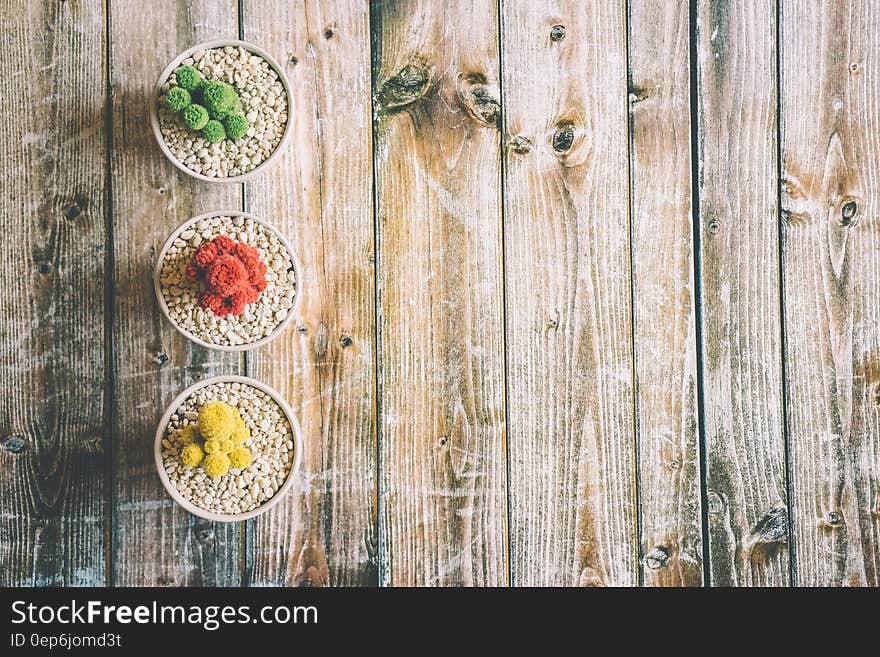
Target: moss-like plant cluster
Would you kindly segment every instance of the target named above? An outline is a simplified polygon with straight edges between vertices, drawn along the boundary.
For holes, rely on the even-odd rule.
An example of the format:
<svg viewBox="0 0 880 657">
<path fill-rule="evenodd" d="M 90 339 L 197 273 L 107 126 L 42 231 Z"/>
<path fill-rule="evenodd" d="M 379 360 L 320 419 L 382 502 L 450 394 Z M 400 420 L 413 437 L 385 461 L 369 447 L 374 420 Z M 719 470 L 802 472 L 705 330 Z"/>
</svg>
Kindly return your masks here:
<svg viewBox="0 0 880 657">
<path fill-rule="evenodd" d="M 242 111 L 240 99 L 234 87 L 226 82 L 215 80 L 205 80 L 197 69 L 191 66 L 181 66 L 174 72 L 177 86 L 170 88 L 165 97 L 165 105 L 173 112 L 181 115 L 184 122 L 190 130 L 200 133 L 209 143 L 217 143 L 225 139 L 237 140 L 245 135 L 250 126 Z"/>
<path fill-rule="evenodd" d="M 237 408 L 221 401 L 213 401 L 203 404 L 199 409 L 197 422 L 186 426 L 177 434 L 178 441 L 184 445 L 180 453 L 180 460 L 185 465 L 193 467 L 201 467 L 208 476 L 217 477 L 225 475 L 230 468 L 244 469 L 250 464 L 253 458 L 250 450 L 242 445 L 250 438 L 250 431 L 247 427 Z"/>
</svg>

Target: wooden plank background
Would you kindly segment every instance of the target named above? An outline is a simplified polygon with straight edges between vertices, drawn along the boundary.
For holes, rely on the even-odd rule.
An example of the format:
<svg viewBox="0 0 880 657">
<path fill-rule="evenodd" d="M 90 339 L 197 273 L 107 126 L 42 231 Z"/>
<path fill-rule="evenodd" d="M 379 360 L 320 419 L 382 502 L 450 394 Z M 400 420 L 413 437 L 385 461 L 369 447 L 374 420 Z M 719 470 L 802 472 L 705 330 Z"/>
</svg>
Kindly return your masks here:
<svg viewBox="0 0 880 657">
<path fill-rule="evenodd" d="M 146 14 L 134 0 L 14 2 L 0 19 L 9 57 L 0 65 L 10 80 L 28 74 L 33 100 L 16 137 L 3 142 L 0 314 L 0 584 L 16 586 L 145 585 L 376 585 L 880 586 L 880 145 L 880 11 L 868 0 L 689 1 L 347 0 L 160 0 Z M 307 436 L 302 472 L 283 504 L 248 523 L 213 524 L 188 515 L 168 499 L 153 468 L 151 438 L 166 403 L 191 382 L 219 373 L 248 373 L 281 390 L 296 412 Z M 159 317 L 150 278 L 156 251 L 177 224 L 200 212 L 240 207 L 269 219 L 291 239 L 304 266 L 303 304 L 290 330 L 270 345 L 243 355 L 225 355 L 191 345 Z M 289 150 L 271 171 L 246 185 L 207 185 L 189 179 L 162 157 L 147 123 L 151 89 L 168 60 L 188 46 L 212 38 L 242 38 L 267 48 L 285 68 L 292 86 L 294 133 Z"/>
</svg>

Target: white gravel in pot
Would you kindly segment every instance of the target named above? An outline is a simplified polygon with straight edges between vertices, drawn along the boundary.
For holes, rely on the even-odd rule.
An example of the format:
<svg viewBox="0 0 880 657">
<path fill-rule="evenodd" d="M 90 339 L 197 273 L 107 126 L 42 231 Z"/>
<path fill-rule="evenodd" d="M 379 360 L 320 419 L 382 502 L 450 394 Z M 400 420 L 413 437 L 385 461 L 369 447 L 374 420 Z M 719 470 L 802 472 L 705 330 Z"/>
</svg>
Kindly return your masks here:
<svg viewBox="0 0 880 657">
<path fill-rule="evenodd" d="M 283 486 L 294 464 L 295 448 L 293 432 L 284 410 L 269 394 L 253 386 L 238 382 L 220 382 L 197 389 L 171 415 L 162 440 L 162 465 L 169 480 L 180 495 L 188 502 L 211 513 L 233 515 L 253 511 L 273 498 Z M 185 466 L 178 457 L 183 446 L 179 438 L 181 432 L 187 425 L 196 423 L 200 406 L 207 402 L 217 400 L 225 402 L 237 408 L 252 435 L 243 445 L 251 451 L 253 460 L 246 469 L 230 469 L 228 473 L 218 477 L 209 477 L 201 467 Z"/>
<path fill-rule="evenodd" d="M 239 95 L 243 111 L 250 125 L 245 136 L 235 141 L 227 139 L 213 144 L 188 128 L 181 117 L 165 107 L 164 96 L 176 83 L 174 74 L 162 85 L 158 111 L 159 128 L 165 144 L 176 159 L 191 171 L 212 178 L 224 178 L 243 175 L 254 169 L 270 157 L 281 142 L 289 118 L 287 94 L 278 74 L 266 60 L 243 47 L 224 46 L 215 48 L 197 50 L 189 57 L 182 60 L 180 65 L 194 66 L 207 79 L 224 81 L 234 86 Z"/>
<path fill-rule="evenodd" d="M 241 216 L 217 216 L 203 218 L 185 227 L 171 243 L 165 253 L 159 268 L 159 290 L 167 306 L 169 319 L 183 330 L 210 345 L 229 346 L 249 345 L 269 336 L 288 319 L 296 300 L 298 288 L 297 273 L 290 251 L 274 232 L 252 219 Z M 267 267 L 266 278 L 267 286 L 255 303 L 247 304 L 242 314 L 219 316 L 205 308 L 200 307 L 198 301 L 200 290 L 199 284 L 188 280 L 185 271 L 199 246 L 220 235 L 225 235 L 239 242 L 244 242 L 256 248 Z"/>
</svg>

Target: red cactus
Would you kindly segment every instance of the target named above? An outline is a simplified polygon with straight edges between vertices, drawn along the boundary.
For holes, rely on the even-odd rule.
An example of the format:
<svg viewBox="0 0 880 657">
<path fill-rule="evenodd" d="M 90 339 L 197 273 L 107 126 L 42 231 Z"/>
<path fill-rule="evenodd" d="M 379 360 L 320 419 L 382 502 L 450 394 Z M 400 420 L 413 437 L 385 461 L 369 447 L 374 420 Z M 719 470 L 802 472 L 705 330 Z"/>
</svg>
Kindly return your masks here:
<svg viewBox="0 0 880 657">
<path fill-rule="evenodd" d="M 221 235 L 202 245 L 196 250 L 193 260 L 186 268 L 186 276 L 188 280 L 200 283 L 203 290 L 199 297 L 200 306 L 209 310 L 220 316 L 242 313 L 246 304 L 256 302 L 260 294 L 266 287 L 266 265 L 260 259 L 258 250 L 244 243 L 237 242 L 225 235 Z"/>
</svg>

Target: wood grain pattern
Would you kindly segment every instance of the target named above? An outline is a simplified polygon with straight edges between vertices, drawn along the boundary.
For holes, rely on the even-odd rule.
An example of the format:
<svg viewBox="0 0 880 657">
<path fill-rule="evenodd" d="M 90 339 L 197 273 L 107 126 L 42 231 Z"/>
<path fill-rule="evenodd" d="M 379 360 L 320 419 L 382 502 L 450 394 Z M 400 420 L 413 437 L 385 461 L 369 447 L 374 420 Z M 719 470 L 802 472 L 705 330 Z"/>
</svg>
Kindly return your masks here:
<svg viewBox="0 0 880 657">
<path fill-rule="evenodd" d="M 274 342 L 250 355 L 249 374 L 273 386 L 288 398 L 303 427 L 306 448 L 300 480 L 284 503 L 250 523 L 248 583 L 259 585 L 375 585 L 377 581 L 377 518 L 376 501 L 374 277 L 369 11 L 367 2 L 309 0 L 297 2 L 245 2 L 243 17 L 244 39 L 264 46 L 286 67 L 292 86 L 295 128 L 289 151 L 278 166 L 246 187 L 248 210 L 276 224 L 289 238 L 304 267 L 303 299 L 295 325 Z"/>
<path fill-rule="evenodd" d="M 565 0 L 549 11 L 536 2 L 503 4 L 503 82 L 506 138 L 505 239 L 509 412 L 511 578 L 514 585 L 634 585 L 638 582 L 631 323 L 630 243 L 628 226 L 626 23 L 622 3 L 584 3 Z"/>
<path fill-rule="evenodd" d="M 0 261 L 0 482 L 0 586 L 79 586 L 104 584 L 104 459 L 103 438 L 105 205 L 102 185 L 105 177 L 103 46 L 104 34 L 100 0 L 74 4 L 16 1 L 5 3 L 0 22 L 4 55 L 0 67 L 10 94 L 26 105 L 12 108 L 11 133 L 2 141 L 3 191 L 0 195 Z"/>
<path fill-rule="evenodd" d="M 500 170 L 497 11 L 495 2 L 448 3 L 420 0 L 403 3 L 385 0 L 372 4 L 373 71 L 375 102 L 375 158 L 378 235 L 379 296 L 378 301 L 381 493 L 380 582 L 395 585 L 497 585 L 507 583 L 505 532 L 505 481 Z"/>
<path fill-rule="evenodd" d="M 699 0 L 697 33 L 700 182 L 700 245 L 702 256 L 703 377 L 711 579 L 713 585 L 785 585 L 789 582 L 788 524 L 781 368 L 781 331 L 778 250 L 779 246 L 776 126 L 776 15 L 774 2 L 729 3 Z"/>
<path fill-rule="evenodd" d="M 880 88 L 880 8 L 872 3 L 841 3 L 819 0 L 782 2 L 782 92 L 781 105 L 784 232 L 784 283 L 787 379 L 791 456 L 795 583 L 804 586 L 880 586 L 880 314 L 880 189 L 876 172 L 880 171 Z"/>
<path fill-rule="evenodd" d="M 644 584 L 651 586 L 701 586 L 703 579 L 702 524 L 700 497 L 700 464 L 697 401 L 697 365 L 694 298 L 691 191 L 689 47 L 689 3 L 684 0 L 663 3 L 636 1 L 631 3 L 629 24 L 630 80 L 632 242 L 636 397 L 639 455 L 640 556 Z"/>
<path fill-rule="evenodd" d="M 111 3 L 111 83 L 113 106 L 112 190 L 114 233 L 115 322 L 114 327 L 115 362 L 114 482 L 112 580 L 115 585 L 238 585 L 241 581 L 241 525 L 205 522 L 183 511 L 168 497 L 156 473 L 152 453 L 153 435 L 165 406 L 184 388 L 198 379 L 222 373 L 241 373 L 241 356 L 203 349 L 187 341 L 162 317 L 153 293 L 151 274 L 158 251 L 173 229 L 187 218 L 209 210 L 241 207 L 241 185 L 210 185 L 189 179 L 164 158 L 151 132 L 148 117 L 153 87 L 165 64 L 190 45 L 213 38 L 238 38 L 237 3 L 232 1 L 155 2 L 146 13 L 136 0 L 124 0 Z"/>
</svg>

